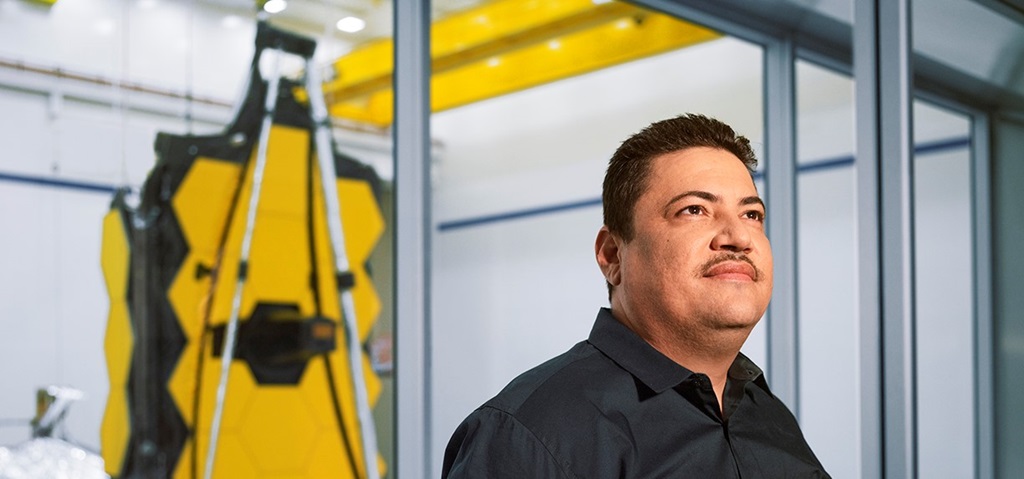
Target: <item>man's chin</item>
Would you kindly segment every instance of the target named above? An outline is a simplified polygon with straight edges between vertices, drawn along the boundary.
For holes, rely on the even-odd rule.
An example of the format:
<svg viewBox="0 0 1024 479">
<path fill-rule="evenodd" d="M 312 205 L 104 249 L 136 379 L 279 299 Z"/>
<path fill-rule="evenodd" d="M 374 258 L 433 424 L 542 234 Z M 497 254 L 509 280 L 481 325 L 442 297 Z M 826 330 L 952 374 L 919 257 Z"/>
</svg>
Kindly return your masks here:
<svg viewBox="0 0 1024 479">
<path fill-rule="evenodd" d="M 733 310 L 725 311 L 721 315 L 716 318 L 716 326 L 718 329 L 727 330 L 731 329 L 738 330 L 744 329 L 748 330 L 754 327 L 759 322 L 763 315 L 763 311 L 759 311 L 752 308 L 748 309 L 745 308 L 741 310 Z"/>
</svg>

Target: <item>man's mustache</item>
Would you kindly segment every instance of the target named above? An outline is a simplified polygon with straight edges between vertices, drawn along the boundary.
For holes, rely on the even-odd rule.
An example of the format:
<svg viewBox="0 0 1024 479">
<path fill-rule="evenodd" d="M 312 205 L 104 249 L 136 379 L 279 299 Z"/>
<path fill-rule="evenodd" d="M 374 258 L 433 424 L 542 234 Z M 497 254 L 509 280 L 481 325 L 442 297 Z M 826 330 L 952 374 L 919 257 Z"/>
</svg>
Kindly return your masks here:
<svg viewBox="0 0 1024 479">
<path fill-rule="evenodd" d="M 709 274 L 711 269 L 720 264 L 726 262 L 734 262 L 738 261 L 747 263 L 752 267 L 755 273 L 754 281 L 759 281 L 764 278 L 764 274 L 745 253 L 723 253 L 710 259 L 699 268 L 699 276 L 703 277 Z"/>
</svg>

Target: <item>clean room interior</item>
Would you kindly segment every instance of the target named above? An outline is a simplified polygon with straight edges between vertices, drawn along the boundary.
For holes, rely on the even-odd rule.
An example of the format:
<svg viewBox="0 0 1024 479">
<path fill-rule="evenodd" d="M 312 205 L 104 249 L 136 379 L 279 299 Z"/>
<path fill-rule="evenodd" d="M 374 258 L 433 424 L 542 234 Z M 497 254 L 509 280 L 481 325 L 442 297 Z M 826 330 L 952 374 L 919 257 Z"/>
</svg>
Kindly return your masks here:
<svg viewBox="0 0 1024 479">
<path fill-rule="evenodd" d="M 783 1 L 777 11 L 732 0 L 713 6 L 682 0 L 610 2 L 627 14 L 544 26 L 537 2 L 454 0 L 399 2 L 376 0 L 292 0 L 277 14 L 250 0 L 0 0 L 0 294 L 0 446 L 14 447 L 32 439 L 40 389 L 58 385 L 80 391 L 58 434 L 88 452 L 105 456 L 102 430 L 111 388 L 107 327 L 111 305 L 101 263 L 103 224 L 117 188 L 139 193 L 153 166 L 156 133 L 219 134 L 236 114 L 246 84 L 258 19 L 316 40 L 315 62 L 325 72 L 334 147 L 375 170 L 383 187 L 379 202 L 386 227 L 368 263 L 381 306 L 365 349 L 383 386 L 373 412 L 379 451 L 388 477 L 436 477 L 448 438 L 462 419 L 519 374 L 585 339 L 598 308 L 607 305 L 607 289 L 593 258 L 593 240 L 602 223 L 600 196 L 605 164 L 620 141 L 653 121 L 692 111 L 719 118 L 750 139 L 761 162 L 755 181 L 769 208 L 769 230 L 777 261 L 774 302 L 743 348 L 798 418 L 808 442 L 833 477 L 941 477 L 1009 478 L 1023 466 L 1024 416 L 1015 406 L 1024 396 L 1024 382 L 1013 372 L 1024 360 L 1024 320 L 1019 316 L 1022 224 L 1016 209 L 1024 176 L 1024 5 L 1014 0 L 908 0 L 910 24 L 901 30 L 912 42 L 908 61 L 879 46 L 879 58 L 912 66 L 913 82 L 898 145 L 887 147 L 893 123 L 866 119 L 866 88 L 856 81 L 863 41 L 857 0 Z M 410 140 L 402 119 L 425 138 L 430 164 L 418 165 L 426 192 L 416 209 L 427 220 L 420 247 L 423 276 L 403 284 L 405 213 L 402 174 L 412 168 L 401 150 Z M 421 25 L 433 24 L 434 74 L 402 61 L 407 32 L 394 29 L 395 17 L 411 11 Z M 398 81 L 421 79 L 433 89 L 423 116 L 404 119 Z M 346 73 L 376 69 L 384 72 L 368 95 L 349 94 Z M 494 52 L 461 58 L 457 40 L 473 37 Z M 608 2 L 560 0 L 586 12 L 611 12 Z M 347 33 L 336 23 L 345 16 L 364 20 L 363 29 Z M 905 180 L 895 201 L 882 193 L 894 175 Z M 664 28 L 654 34 L 681 40 L 652 46 L 643 28 Z M 862 152 L 872 137 L 882 145 L 880 160 Z M 285 61 L 281 71 L 299 77 L 303 64 Z M 298 467 L 257 473 L 302 475 L 309 470 Z M 887 325 L 902 324 L 905 335 L 894 339 Z M 298 465 L 318 460 L 295 449 Z M 905 215 L 889 220 L 894 204 Z M 694 28 L 704 36 L 681 39 Z"/>
</svg>

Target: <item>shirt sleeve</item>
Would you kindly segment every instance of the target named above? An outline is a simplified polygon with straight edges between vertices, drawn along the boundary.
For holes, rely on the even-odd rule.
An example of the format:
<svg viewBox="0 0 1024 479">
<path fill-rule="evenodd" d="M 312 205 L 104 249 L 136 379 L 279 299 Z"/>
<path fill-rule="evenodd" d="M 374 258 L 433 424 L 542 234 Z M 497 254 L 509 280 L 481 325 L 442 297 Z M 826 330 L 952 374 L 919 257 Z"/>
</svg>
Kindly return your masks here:
<svg viewBox="0 0 1024 479">
<path fill-rule="evenodd" d="M 448 444 L 444 456 L 441 479 L 486 478 L 490 479 L 553 478 L 571 478 L 542 442 L 525 426 L 513 416 L 501 410 L 485 406 L 472 413 L 456 430 Z"/>
</svg>

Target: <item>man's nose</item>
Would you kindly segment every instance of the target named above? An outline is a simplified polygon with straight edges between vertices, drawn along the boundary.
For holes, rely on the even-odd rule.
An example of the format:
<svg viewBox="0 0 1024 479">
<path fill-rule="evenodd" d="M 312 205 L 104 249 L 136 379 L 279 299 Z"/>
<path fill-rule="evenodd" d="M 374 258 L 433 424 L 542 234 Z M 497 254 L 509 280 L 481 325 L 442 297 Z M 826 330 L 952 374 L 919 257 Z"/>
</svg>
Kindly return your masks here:
<svg viewBox="0 0 1024 479">
<path fill-rule="evenodd" d="M 711 248 L 716 251 L 724 251 L 748 253 L 751 252 L 753 244 L 748 228 L 743 224 L 741 218 L 723 218 L 718 223 L 718 230 L 712 240 Z"/>
</svg>

